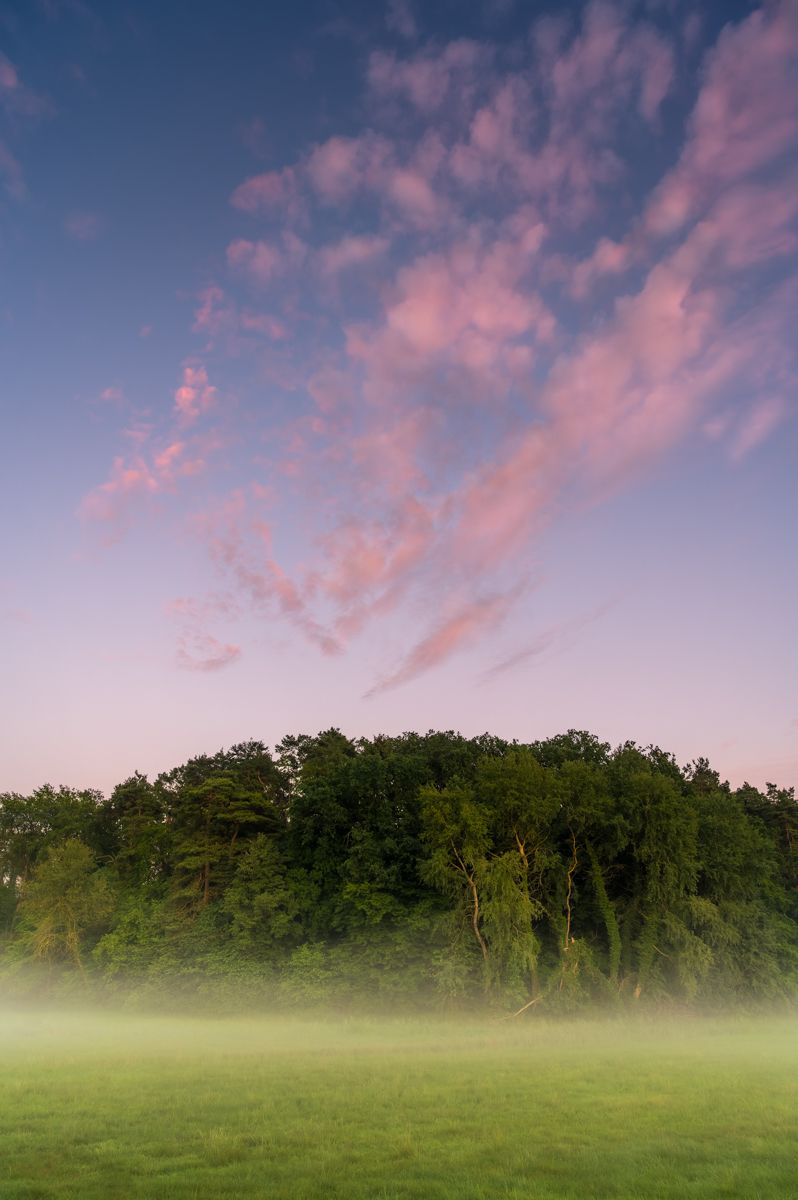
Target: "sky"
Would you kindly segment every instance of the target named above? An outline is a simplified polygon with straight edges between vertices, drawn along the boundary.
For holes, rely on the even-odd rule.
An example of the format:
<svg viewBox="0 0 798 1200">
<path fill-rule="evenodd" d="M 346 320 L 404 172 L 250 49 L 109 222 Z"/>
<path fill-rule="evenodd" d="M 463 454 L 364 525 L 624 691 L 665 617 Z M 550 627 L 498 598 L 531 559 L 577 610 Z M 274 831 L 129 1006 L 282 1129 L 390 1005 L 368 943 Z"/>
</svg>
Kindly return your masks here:
<svg viewBox="0 0 798 1200">
<path fill-rule="evenodd" d="M 798 3 L 469 0 L 296 0 L 295 4 L 0 1 L 0 790 L 28 791 L 46 781 L 108 790 L 137 770 L 151 774 L 235 742 L 336 727 L 353 736 L 438 728 L 532 740 L 578 727 L 611 742 L 657 743 L 684 765 L 703 755 L 731 782 L 798 784 L 797 492 L 798 434 Z"/>
</svg>

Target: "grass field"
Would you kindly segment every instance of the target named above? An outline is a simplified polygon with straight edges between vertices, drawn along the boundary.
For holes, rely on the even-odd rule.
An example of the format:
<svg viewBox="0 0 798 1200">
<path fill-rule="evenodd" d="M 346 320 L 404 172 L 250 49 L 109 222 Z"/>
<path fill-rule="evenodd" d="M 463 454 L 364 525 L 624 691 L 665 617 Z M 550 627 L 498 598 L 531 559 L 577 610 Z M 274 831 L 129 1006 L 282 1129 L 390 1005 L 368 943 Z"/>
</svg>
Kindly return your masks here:
<svg viewBox="0 0 798 1200">
<path fill-rule="evenodd" d="M 267 1019 L 219 1020 L 0 1013 L 0 1197 L 4 1200 L 43 1198 L 268 1198 L 342 1197 L 375 1200 L 469 1198 L 530 1200 L 739 1197 L 798 1198 L 798 1022 L 789 1019 L 596 1022 L 457 1023 L 400 1021 Z"/>
</svg>

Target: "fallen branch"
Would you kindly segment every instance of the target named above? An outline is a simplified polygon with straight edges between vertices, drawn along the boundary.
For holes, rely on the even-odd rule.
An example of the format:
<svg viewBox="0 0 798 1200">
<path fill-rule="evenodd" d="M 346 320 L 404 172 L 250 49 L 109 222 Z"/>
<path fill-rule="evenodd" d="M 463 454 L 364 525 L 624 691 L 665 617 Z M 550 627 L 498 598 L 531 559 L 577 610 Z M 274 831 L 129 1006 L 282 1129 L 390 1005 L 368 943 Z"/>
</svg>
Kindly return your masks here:
<svg viewBox="0 0 798 1200">
<path fill-rule="evenodd" d="M 531 1007 L 536 1004 L 544 998 L 543 994 L 541 993 L 528 1002 L 515 1012 L 507 1015 L 501 1018 L 502 1021 L 513 1019 L 521 1015 Z"/>
</svg>

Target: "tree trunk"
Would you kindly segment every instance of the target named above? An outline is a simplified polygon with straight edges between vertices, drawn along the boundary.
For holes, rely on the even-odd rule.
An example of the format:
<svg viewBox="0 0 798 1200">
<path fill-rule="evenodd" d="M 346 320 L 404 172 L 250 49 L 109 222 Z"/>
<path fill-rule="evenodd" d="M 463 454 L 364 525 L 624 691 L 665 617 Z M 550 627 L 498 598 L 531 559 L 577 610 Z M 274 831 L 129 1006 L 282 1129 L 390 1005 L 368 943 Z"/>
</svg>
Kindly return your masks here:
<svg viewBox="0 0 798 1200">
<path fill-rule="evenodd" d="M 573 939 L 570 934 L 572 913 L 571 904 L 573 889 L 573 879 L 578 863 L 575 835 L 572 830 L 568 830 L 571 834 L 572 852 L 572 860 L 567 873 L 567 887 L 565 904 L 566 912 L 566 924 L 564 944 L 564 951 L 567 952 Z"/>
</svg>

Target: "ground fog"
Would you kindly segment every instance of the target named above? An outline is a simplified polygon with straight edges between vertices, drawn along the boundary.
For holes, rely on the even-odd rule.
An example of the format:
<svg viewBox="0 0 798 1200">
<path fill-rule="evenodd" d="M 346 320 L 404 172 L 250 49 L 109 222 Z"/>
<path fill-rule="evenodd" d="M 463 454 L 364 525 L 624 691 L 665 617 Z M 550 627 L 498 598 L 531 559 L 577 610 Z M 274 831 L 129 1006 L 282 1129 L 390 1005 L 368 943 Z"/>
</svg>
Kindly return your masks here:
<svg viewBox="0 0 798 1200">
<path fill-rule="evenodd" d="M 792 1198 L 798 1189 L 798 1020 L 791 1018 L 652 1018 L 628 1020 L 434 1020 L 296 1017 L 218 1019 L 7 1011 L 0 1016 L 0 1194 L 1 1200 L 230 1197 L 339 1197 L 390 1200 L 508 1197 L 567 1200 L 708 1197 Z"/>
</svg>

